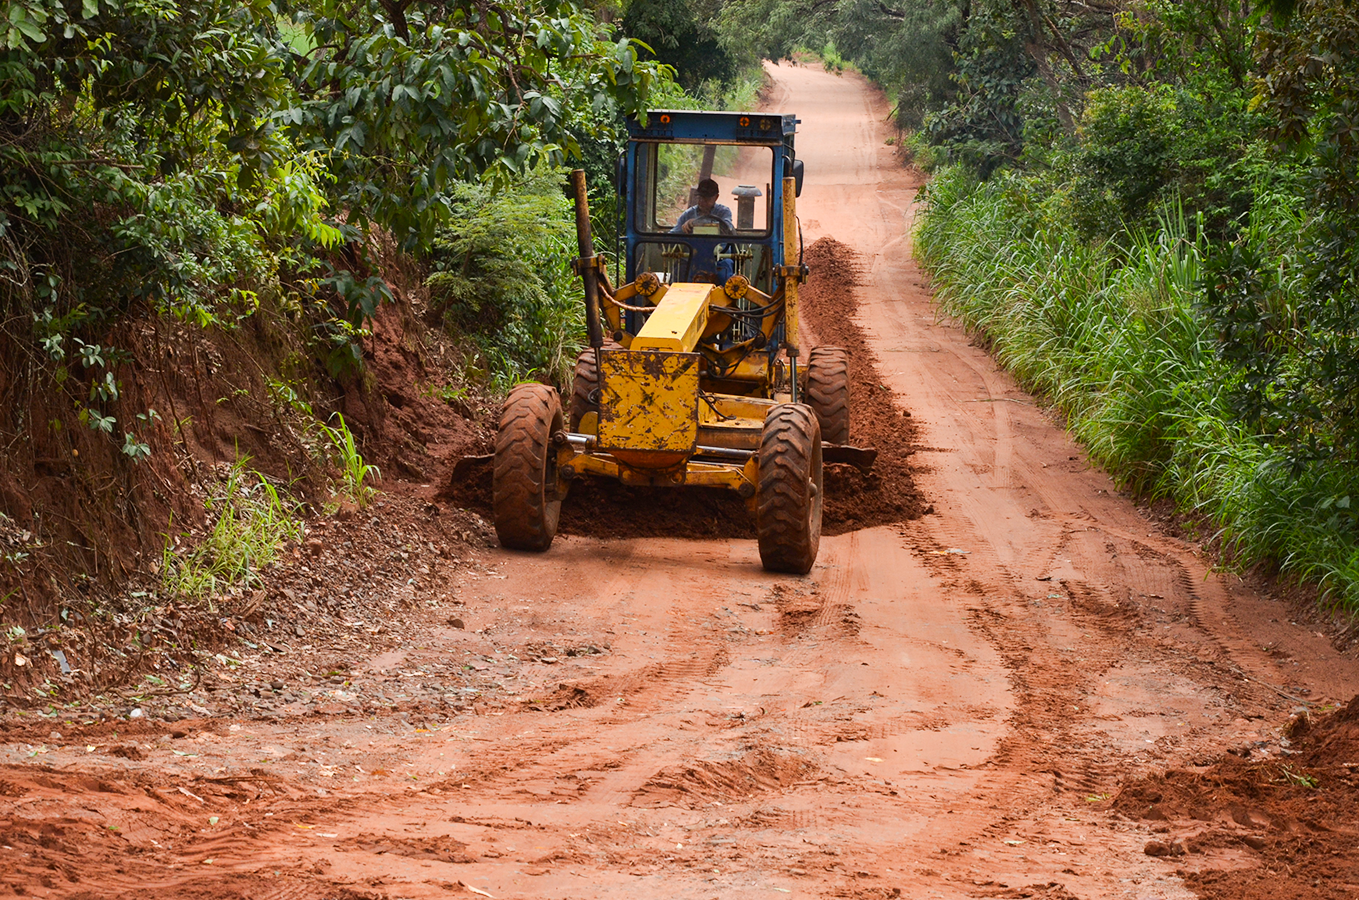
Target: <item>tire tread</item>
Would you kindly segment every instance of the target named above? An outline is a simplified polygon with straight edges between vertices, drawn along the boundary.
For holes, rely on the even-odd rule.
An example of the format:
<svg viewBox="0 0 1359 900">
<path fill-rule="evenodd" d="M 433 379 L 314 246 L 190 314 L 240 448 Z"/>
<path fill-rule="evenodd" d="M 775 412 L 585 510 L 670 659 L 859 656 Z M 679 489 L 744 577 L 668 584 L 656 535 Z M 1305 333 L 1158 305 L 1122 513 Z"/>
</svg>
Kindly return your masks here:
<svg viewBox="0 0 1359 900">
<path fill-rule="evenodd" d="M 760 443 L 756 511 L 759 552 L 766 570 L 804 574 L 811 570 L 819 550 L 823 490 L 819 425 L 812 409 L 805 404 L 780 404 L 771 410 L 765 421 Z"/>
<path fill-rule="evenodd" d="M 548 483 L 551 473 L 552 434 L 562 428 L 562 410 L 556 391 L 542 384 L 526 383 L 515 386 L 505 401 L 496 437 L 493 472 L 493 521 L 500 543 L 510 549 L 545 551 L 554 539 L 559 519 L 561 501 L 556 492 L 556 485 Z"/>
<path fill-rule="evenodd" d="M 850 416 L 848 354 L 842 347 L 821 346 L 812 349 L 808 357 L 807 369 L 806 400 L 815 413 L 821 428 L 822 440 L 830 444 L 847 445 L 850 438 Z"/>
</svg>

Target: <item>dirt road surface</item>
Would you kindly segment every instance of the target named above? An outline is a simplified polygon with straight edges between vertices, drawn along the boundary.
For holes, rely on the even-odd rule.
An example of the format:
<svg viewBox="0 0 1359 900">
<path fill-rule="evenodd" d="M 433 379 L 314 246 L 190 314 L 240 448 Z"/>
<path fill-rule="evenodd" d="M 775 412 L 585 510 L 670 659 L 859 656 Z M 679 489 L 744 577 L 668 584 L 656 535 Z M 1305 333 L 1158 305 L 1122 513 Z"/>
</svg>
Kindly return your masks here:
<svg viewBox="0 0 1359 900">
<path fill-rule="evenodd" d="M 29 896 L 251 898 L 615 898 L 938 897 L 1136 898 L 1354 896 L 1353 871 L 1274 869 L 1261 853 L 1292 835 L 1344 860 L 1355 831 L 1298 816 L 1288 821 L 1212 778 L 1229 750 L 1267 785 L 1307 790 L 1281 729 L 1297 709 L 1322 710 L 1359 694 L 1359 666 L 1277 601 L 1208 568 L 1199 550 L 1135 507 L 963 331 L 937 317 L 907 237 L 922 179 L 894 156 L 883 98 L 857 77 L 775 65 L 769 108 L 797 112 L 808 183 L 798 207 L 807 244 L 819 265 L 852 265 L 858 284 L 821 281 L 808 314 L 809 340 L 855 342 L 857 432 L 885 440 L 898 506 L 883 505 L 882 484 L 839 482 L 884 524 L 860 528 L 845 510 L 809 578 L 764 574 L 747 524 L 715 522 L 704 539 L 667 535 L 668 504 L 658 499 L 630 538 L 577 517 L 547 555 L 449 551 L 424 537 L 401 544 L 422 563 L 401 616 L 417 624 L 375 656 L 335 648 L 331 663 L 290 668 L 282 639 L 222 663 L 212 682 L 187 695 L 188 718 L 165 722 L 136 708 L 115 716 L 10 722 L 0 746 L 0 890 Z M 319 522 L 310 551 L 343 576 L 343 549 L 379 524 Z M 418 519 L 438 485 L 390 501 Z M 1190 804 L 1190 783 L 1216 785 Z"/>
</svg>

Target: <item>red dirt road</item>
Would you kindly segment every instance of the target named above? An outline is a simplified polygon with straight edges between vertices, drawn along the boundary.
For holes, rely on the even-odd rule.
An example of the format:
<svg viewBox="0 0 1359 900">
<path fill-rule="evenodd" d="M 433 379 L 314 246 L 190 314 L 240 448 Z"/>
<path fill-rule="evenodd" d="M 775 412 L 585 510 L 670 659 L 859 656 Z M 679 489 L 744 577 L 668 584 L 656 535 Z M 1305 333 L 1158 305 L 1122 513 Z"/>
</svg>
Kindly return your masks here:
<svg viewBox="0 0 1359 900">
<path fill-rule="evenodd" d="M 957 328 L 937 320 L 907 239 L 920 179 L 893 158 L 882 99 L 857 78 L 786 65 L 774 67 L 771 108 L 797 112 L 808 183 L 799 207 L 807 244 L 833 237 L 857 258 L 858 372 L 877 376 L 855 388 L 892 398 L 907 456 L 925 516 L 827 537 L 809 578 L 763 573 L 753 539 L 587 536 L 576 526 L 542 556 L 487 550 L 454 572 L 459 622 L 446 624 L 448 598 L 428 600 L 423 633 L 386 654 L 314 676 L 327 702 L 250 716 L 78 726 L 57 737 L 11 730 L 0 756 L 0 887 L 31 896 L 257 898 L 387 897 L 606 898 L 938 897 L 1165 898 L 1255 896 L 1239 885 L 1213 894 L 1194 873 L 1260 869 L 1250 810 L 1204 819 L 1138 779 L 1170 770 L 1205 773 L 1229 749 L 1281 767 L 1288 758 L 1279 730 L 1295 707 L 1347 701 L 1359 691 L 1359 663 L 1290 620 L 1289 608 L 1207 568 L 1195 546 L 1171 535 L 1125 499 L 1048 417 Z M 847 298 L 823 293 L 807 324 L 823 338 L 845 339 Z M 1131 783 L 1139 794 L 1121 805 L 1111 799 Z M 845 252 L 823 241 L 821 259 Z"/>
</svg>

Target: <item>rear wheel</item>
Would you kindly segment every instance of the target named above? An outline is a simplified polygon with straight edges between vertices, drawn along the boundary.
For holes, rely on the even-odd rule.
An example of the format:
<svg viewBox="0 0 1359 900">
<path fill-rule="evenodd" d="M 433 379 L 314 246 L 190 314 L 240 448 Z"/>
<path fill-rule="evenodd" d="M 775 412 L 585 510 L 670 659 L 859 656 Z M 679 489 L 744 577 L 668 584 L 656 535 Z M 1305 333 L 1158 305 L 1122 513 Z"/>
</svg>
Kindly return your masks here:
<svg viewBox="0 0 1359 900">
<path fill-rule="evenodd" d="M 512 549 L 538 551 L 546 550 L 554 539 L 558 524 L 564 483 L 559 479 L 551 436 L 564 428 L 560 401 L 555 390 L 542 384 L 526 383 L 515 387 L 505 401 L 496 438 L 493 475 L 493 515 L 496 532 L 502 546 Z"/>
<path fill-rule="evenodd" d="M 770 411 L 764 422 L 759 451 L 759 470 L 756 500 L 756 514 L 759 551 L 764 569 L 805 575 L 812 568 L 818 553 L 821 530 L 823 489 L 821 436 L 816 418 L 810 406 L 800 404 L 779 404 Z"/>
<path fill-rule="evenodd" d="M 812 407 L 821 429 L 822 440 L 831 444 L 848 445 L 850 437 L 850 421 L 848 355 L 843 348 L 826 346 L 814 348 L 809 354 L 807 368 L 806 401 Z"/>
</svg>

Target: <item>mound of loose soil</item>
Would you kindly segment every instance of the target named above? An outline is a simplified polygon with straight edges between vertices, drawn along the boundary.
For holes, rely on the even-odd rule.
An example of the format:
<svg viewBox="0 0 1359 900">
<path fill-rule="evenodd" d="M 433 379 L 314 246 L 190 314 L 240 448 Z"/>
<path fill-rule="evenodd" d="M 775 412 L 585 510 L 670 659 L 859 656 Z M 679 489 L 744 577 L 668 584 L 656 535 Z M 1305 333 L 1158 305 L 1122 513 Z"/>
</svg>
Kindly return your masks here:
<svg viewBox="0 0 1359 900">
<path fill-rule="evenodd" d="M 858 264 L 852 248 L 826 237 L 807 248 L 804 258 L 812 273 L 799 294 L 802 313 L 822 344 L 844 347 L 849 353 L 851 388 L 851 438 L 854 445 L 877 448 L 879 456 L 871 472 L 866 474 L 849 465 L 827 465 L 823 531 L 830 536 L 868 527 L 906 522 L 929 511 L 913 481 L 910 458 L 915 446 L 915 431 L 908 412 L 898 411 L 877 373 L 876 362 L 859 327 L 853 321 L 858 305 L 855 289 Z M 608 479 L 584 478 L 574 484 L 563 507 L 560 529 L 563 533 L 601 537 L 662 536 L 692 538 L 749 538 L 755 526 L 744 502 L 732 492 L 716 489 L 632 488 Z M 443 497 L 490 517 L 491 513 L 491 467 L 488 459 L 468 460 L 456 467 Z"/>
<path fill-rule="evenodd" d="M 1253 745 L 1235 750 L 1204 770 L 1174 770 L 1126 785 L 1112 801 L 1115 811 L 1148 822 L 1165 837 L 1147 844 L 1150 855 L 1185 855 L 1189 863 L 1200 853 L 1227 857 L 1227 867 L 1211 862 L 1186 867 L 1189 886 L 1210 900 L 1336 900 L 1354 897 L 1359 889 L 1359 700 L 1358 696 L 1340 710 L 1315 720 L 1303 712 L 1293 717 L 1277 745 Z"/>
<path fill-rule="evenodd" d="M 878 374 L 877 362 L 860 327 L 854 321 L 860 305 L 855 289 L 859 267 L 854 249 L 831 238 L 821 238 L 804 251 L 804 260 L 812 274 L 799 296 L 802 313 L 822 345 L 838 346 L 848 350 L 851 386 L 851 444 L 875 448 L 879 454 L 871 471 L 866 475 L 850 465 L 828 466 L 824 530 L 831 535 L 873 526 L 906 522 L 930 511 L 914 481 L 910 459 L 916 448 L 916 433 L 909 411 L 899 410 Z"/>
</svg>

